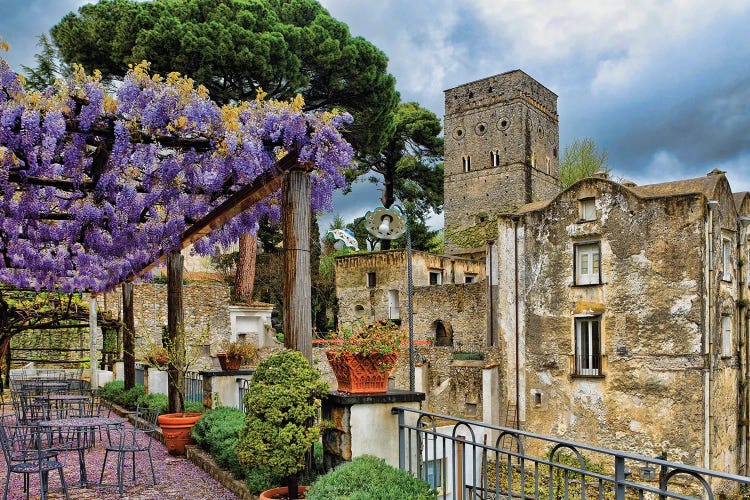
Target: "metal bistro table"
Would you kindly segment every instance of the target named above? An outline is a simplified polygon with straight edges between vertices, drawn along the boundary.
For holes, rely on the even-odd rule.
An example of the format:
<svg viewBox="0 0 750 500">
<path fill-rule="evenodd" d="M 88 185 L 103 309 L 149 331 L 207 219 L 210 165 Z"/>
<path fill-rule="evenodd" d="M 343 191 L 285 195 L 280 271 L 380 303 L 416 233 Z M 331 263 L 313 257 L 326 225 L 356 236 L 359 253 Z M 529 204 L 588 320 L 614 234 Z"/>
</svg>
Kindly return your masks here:
<svg viewBox="0 0 750 500">
<path fill-rule="evenodd" d="M 86 470 L 84 451 L 94 445 L 94 435 L 96 430 L 104 428 L 108 429 L 120 427 L 126 422 L 126 419 L 117 417 L 83 417 L 81 418 L 67 418 L 37 422 L 36 425 L 50 430 L 49 436 L 60 435 L 65 435 L 69 436 L 73 439 L 72 443 L 67 443 L 64 448 L 77 450 L 78 454 L 80 471 L 80 480 L 76 485 L 82 487 L 87 487 L 91 484 L 88 480 Z"/>
<path fill-rule="evenodd" d="M 35 396 L 35 400 L 41 402 L 48 401 L 50 404 L 50 411 L 54 411 L 59 418 L 76 417 L 84 417 L 84 411 L 87 403 L 90 402 L 90 397 L 86 395 L 68 394 L 50 394 L 46 395 Z"/>
</svg>

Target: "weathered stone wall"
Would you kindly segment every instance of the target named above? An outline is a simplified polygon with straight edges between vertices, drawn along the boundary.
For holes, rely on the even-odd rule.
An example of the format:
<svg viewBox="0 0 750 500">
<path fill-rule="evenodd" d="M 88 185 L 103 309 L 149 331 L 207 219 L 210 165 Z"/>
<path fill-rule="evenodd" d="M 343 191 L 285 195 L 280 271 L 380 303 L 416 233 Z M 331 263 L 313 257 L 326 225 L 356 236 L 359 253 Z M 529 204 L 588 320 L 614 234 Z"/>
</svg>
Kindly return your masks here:
<svg viewBox="0 0 750 500">
<path fill-rule="evenodd" d="M 705 426 L 703 336 L 705 332 L 703 291 L 704 273 L 705 198 L 700 194 L 657 198 L 642 198 L 616 183 L 590 178 L 562 194 L 545 208 L 524 214 L 518 228 L 519 277 L 520 415 L 525 428 L 537 432 L 655 456 L 667 450 L 669 459 L 704 466 L 702 446 Z M 714 419 L 710 454 L 736 470 L 737 383 L 739 378 L 736 362 L 727 361 L 724 366 L 714 362 L 711 412 Z M 506 394 L 514 399 L 515 342 L 514 225 L 509 218 L 500 220 L 497 250 L 500 302 L 508 307 L 501 309 L 499 323 L 507 357 L 505 365 Z M 572 376 L 576 315 L 601 315 L 602 354 L 606 357 L 600 377 Z M 587 241 L 601 241 L 601 285 L 574 285 L 574 243 Z M 596 196 L 597 221 L 580 222 L 578 199 Z M 720 346 L 719 318 L 710 319 L 711 345 Z M 712 299 L 732 310 L 732 300 Z M 714 256 L 721 242 L 714 238 Z M 729 287 L 721 292 L 732 296 Z M 714 258 L 714 270 L 721 263 Z"/>
<path fill-rule="evenodd" d="M 521 71 L 512 71 L 447 90 L 445 94 L 445 173 L 444 177 L 446 248 L 447 254 L 457 254 L 483 246 L 486 241 L 475 241 L 463 231 L 475 232 L 468 228 L 500 213 L 509 213 L 529 200 L 549 199 L 559 192 L 558 175 L 559 138 L 556 95 Z M 468 156 L 471 160 L 471 170 L 467 172 L 464 167 L 464 159 Z"/>
<path fill-rule="evenodd" d="M 195 281 L 183 284 L 183 304 L 185 316 L 185 327 L 188 340 L 195 339 L 206 345 L 205 354 L 216 355 L 220 341 L 230 336 L 230 320 L 228 311 L 230 290 L 228 286 L 220 283 L 208 281 Z M 162 328 L 167 323 L 167 284 L 149 283 L 137 283 L 134 287 L 133 299 L 134 307 L 136 342 L 136 360 L 141 357 L 150 344 L 161 342 Z M 121 291 L 118 289 L 113 292 L 99 296 L 99 305 L 110 310 L 118 317 L 122 317 L 122 304 Z M 200 367 L 215 366 L 215 360 L 204 355 Z"/>
<path fill-rule="evenodd" d="M 340 257 L 336 259 L 336 291 L 339 304 L 339 323 L 345 323 L 360 319 L 370 322 L 385 319 L 399 319 L 406 320 L 408 290 L 406 274 L 407 258 L 404 249 Z M 413 283 L 415 288 L 414 306 L 417 312 L 417 303 L 428 304 L 428 302 L 419 298 L 423 289 L 446 286 L 452 283 L 464 283 L 466 276 L 473 276 L 477 283 L 483 282 L 485 276 L 484 262 L 445 257 L 417 251 L 412 254 Z M 429 286 L 431 271 L 441 273 L 441 282 L 445 284 Z M 377 284 L 373 287 L 368 287 L 367 273 L 375 273 Z M 428 334 L 426 328 L 414 328 L 420 339 L 425 339 Z M 432 315 L 427 315 L 427 325 L 439 318 Z M 462 297 L 454 299 L 462 302 Z M 415 322 L 419 320 L 415 314 Z"/>
<path fill-rule="evenodd" d="M 452 335 L 454 348 L 474 351 L 479 350 L 484 346 L 486 337 L 486 282 L 456 285 L 442 285 L 414 288 L 414 330 L 426 339 L 434 341 L 437 323 L 442 322 L 445 327 Z M 404 316 L 404 325 L 408 317 Z"/>
</svg>

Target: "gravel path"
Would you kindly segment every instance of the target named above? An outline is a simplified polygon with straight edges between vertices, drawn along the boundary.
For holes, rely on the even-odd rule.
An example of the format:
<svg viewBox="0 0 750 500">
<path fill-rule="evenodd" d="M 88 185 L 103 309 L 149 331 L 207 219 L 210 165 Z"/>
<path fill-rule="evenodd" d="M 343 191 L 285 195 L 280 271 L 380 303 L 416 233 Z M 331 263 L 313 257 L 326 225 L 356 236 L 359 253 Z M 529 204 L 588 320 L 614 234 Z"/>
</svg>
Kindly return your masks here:
<svg viewBox="0 0 750 500">
<path fill-rule="evenodd" d="M 196 499 L 227 500 L 238 498 L 202 470 L 184 457 L 174 457 L 168 454 L 165 447 L 161 442 L 154 439 L 151 450 L 157 482 L 155 487 L 152 483 L 151 471 L 146 454 L 142 453 L 136 454 L 136 480 L 133 484 L 131 457 L 127 458 L 124 471 L 124 497 L 119 496 L 116 484 L 116 455 L 110 453 L 108 459 L 103 481 L 104 485 L 96 485 L 86 488 L 71 486 L 80 479 L 77 451 L 61 453 L 59 458 L 64 464 L 64 474 L 71 499 L 150 499 L 169 500 Z M 98 482 L 104 458 L 104 446 L 99 442 L 96 447 L 85 452 L 86 468 L 89 481 Z M 19 474 L 12 474 L 8 499 L 23 499 L 23 476 Z M 64 498 L 61 487 L 58 473 L 50 473 L 50 489 L 48 498 L 55 499 Z M 39 486 L 38 477 L 31 476 L 31 498 L 39 498 Z M 7 470 L 4 458 L 0 462 L 0 487 L 4 489 Z"/>
</svg>

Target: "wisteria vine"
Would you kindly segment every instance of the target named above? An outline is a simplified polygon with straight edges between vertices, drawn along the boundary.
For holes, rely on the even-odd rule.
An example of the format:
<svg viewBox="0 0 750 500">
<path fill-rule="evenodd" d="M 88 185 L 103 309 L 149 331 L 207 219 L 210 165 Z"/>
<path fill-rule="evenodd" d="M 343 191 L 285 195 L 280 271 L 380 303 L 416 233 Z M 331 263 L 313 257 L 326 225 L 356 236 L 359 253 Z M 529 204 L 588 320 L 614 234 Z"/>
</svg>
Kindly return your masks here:
<svg viewBox="0 0 750 500">
<path fill-rule="evenodd" d="M 132 68 L 114 93 L 108 93 L 98 74 L 88 75 L 76 67 L 73 76 L 39 92 L 26 91 L 20 78 L 0 56 L 0 281 L 24 288 L 70 291 L 78 290 L 107 291 L 156 259 L 161 253 L 179 247 L 181 233 L 238 189 L 273 167 L 281 156 L 295 151 L 300 162 L 312 163 L 312 210 L 330 210 L 333 190 L 344 185 L 343 170 L 353 162 L 353 150 L 338 131 L 352 120 L 348 114 L 302 112 L 301 97 L 289 102 L 266 101 L 262 98 L 221 107 L 211 100 L 206 89 L 175 73 L 163 77 L 150 73 L 146 62 Z M 255 232 L 260 218 L 280 219 L 280 195 L 278 191 L 195 244 L 200 253 L 209 253 L 236 240 L 242 231 Z"/>
</svg>

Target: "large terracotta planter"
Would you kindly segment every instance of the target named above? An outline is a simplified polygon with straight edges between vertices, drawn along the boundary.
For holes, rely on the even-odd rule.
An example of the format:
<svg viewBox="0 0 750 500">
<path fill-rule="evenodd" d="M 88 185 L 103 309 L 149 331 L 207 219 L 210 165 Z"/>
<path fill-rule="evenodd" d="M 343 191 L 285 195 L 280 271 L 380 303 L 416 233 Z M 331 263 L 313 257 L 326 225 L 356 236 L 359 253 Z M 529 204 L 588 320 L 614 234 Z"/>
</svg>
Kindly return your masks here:
<svg viewBox="0 0 750 500">
<path fill-rule="evenodd" d="M 259 500 L 286 499 L 288 499 L 288 491 L 287 487 L 280 487 L 264 491 L 260 493 Z M 298 486 L 298 493 L 303 496 L 298 498 L 304 499 L 304 495 L 308 487 L 306 486 Z M 289 500 L 295 500 L 294 498 Z"/>
<path fill-rule="evenodd" d="M 242 362 L 241 358 L 232 357 L 228 357 L 225 353 L 217 353 L 217 357 L 219 361 L 221 368 L 225 371 L 234 371 L 239 370 Z"/>
<path fill-rule="evenodd" d="M 159 415 L 158 420 L 159 426 L 161 427 L 164 438 L 165 444 L 169 453 L 173 455 L 185 455 L 185 445 L 191 442 L 190 432 L 194 424 L 199 420 L 202 415 L 201 413 L 189 413 L 178 413 Z"/>
<path fill-rule="evenodd" d="M 363 356 L 346 352 L 338 353 L 327 350 L 326 354 L 330 365 L 338 383 L 338 391 L 355 394 L 374 393 L 383 393 L 387 391 L 388 378 L 397 360 L 397 353 L 380 355 Z"/>
</svg>

